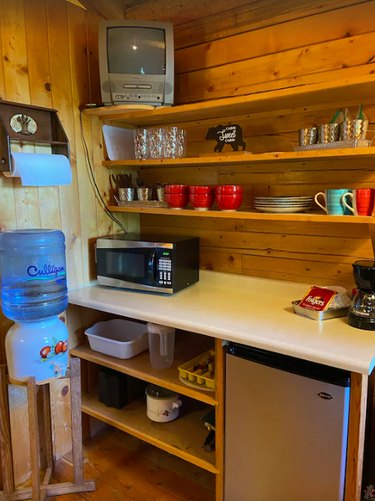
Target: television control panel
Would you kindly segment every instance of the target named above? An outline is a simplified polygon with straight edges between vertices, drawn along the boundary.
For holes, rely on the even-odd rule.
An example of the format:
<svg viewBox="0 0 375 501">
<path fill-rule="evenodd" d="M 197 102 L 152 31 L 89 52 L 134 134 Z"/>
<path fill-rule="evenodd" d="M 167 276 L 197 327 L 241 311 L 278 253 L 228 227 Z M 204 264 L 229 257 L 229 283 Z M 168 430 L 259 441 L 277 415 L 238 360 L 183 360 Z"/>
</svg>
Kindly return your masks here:
<svg viewBox="0 0 375 501">
<path fill-rule="evenodd" d="M 112 93 L 112 100 L 115 104 L 126 103 L 124 102 L 134 103 L 138 102 L 143 103 L 163 104 L 163 94 L 151 93 L 142 92 L 140 89 L 134 91 L 116 92 Z"/>
</svg>

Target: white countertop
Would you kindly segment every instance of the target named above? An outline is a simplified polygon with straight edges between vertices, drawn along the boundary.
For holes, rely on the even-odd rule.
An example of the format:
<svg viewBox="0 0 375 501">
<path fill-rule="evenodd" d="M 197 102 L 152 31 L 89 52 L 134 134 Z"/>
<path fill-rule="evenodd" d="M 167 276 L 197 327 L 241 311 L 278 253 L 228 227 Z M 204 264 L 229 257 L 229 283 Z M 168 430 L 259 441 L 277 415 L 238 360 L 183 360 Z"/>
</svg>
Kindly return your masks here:
<svg viewBox="0 0 375 501">
<path fill-rule="evenodd" d="M 348 325 L 346 317 L 317 321 L 294 314 L 291 302 L 302 297 L 312 284 L 304 284 L 206 271 L 201 271 L 198 283 L 173 295 L 166 295 L 129 291 L 96 285 L 69 292 L 69 303 L 128 317 L 156 323 L 203 334 L 313 361 L 367 375 L 371 372 L 375 364 L 375 332 L 357 329 Z"/>
</svg>

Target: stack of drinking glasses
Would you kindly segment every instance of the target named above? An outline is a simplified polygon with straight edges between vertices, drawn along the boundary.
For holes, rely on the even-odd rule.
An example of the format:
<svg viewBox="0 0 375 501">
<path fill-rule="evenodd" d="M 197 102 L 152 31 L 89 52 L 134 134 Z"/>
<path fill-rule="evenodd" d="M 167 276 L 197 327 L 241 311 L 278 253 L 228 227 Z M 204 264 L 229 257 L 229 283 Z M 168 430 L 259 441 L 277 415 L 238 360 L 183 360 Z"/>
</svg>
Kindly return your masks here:
<svg viewBox="0 0 375 501">
<path fill-rule="evenodd" d="M 133 135 L 134 139 L 135 158 L 140 159 L 180 158 L 186 155 L 186 131 L 176 126 L 170 126 L 168 127 L 138 128 L 134 129 Z"/>
</svg>

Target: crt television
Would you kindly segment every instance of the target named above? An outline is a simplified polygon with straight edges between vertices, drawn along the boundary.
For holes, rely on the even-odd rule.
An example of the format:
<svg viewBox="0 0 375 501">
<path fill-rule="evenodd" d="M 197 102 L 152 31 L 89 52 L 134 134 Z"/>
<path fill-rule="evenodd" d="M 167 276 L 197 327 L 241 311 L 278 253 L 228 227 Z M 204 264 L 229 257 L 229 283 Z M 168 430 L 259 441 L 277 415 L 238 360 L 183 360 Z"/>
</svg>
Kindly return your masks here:
<svg viewBox="0 0 375 501">
<path fill-rule="evenodd" d="M 152 105 L 173 105 L 174 95 L 174 50 L 173 25 L 169 23 L 133 20 L 111 21 L 100 22 L 99 29 L 99 61 L 100 79 L 102 100 L 105 105 L 132 103 Z"/>
</svg>

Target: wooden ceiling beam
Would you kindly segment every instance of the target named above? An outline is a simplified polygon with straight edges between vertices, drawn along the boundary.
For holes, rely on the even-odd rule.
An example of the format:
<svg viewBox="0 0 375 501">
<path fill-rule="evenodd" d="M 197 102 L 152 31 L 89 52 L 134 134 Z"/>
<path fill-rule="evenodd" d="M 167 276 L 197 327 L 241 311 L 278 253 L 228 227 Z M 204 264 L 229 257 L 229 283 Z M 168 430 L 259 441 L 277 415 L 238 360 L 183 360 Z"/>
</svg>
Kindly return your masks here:
<svg viewBox="0 0 375 501">
<path fill-rule="evenodd" d="M 124 19 L 124 10 L 113 0 L 79 0 L 79 3 L 88 10 L 95 11 L 105 19 L 114 19 L 112 20 L 120 19 Z"/>
</svg>

